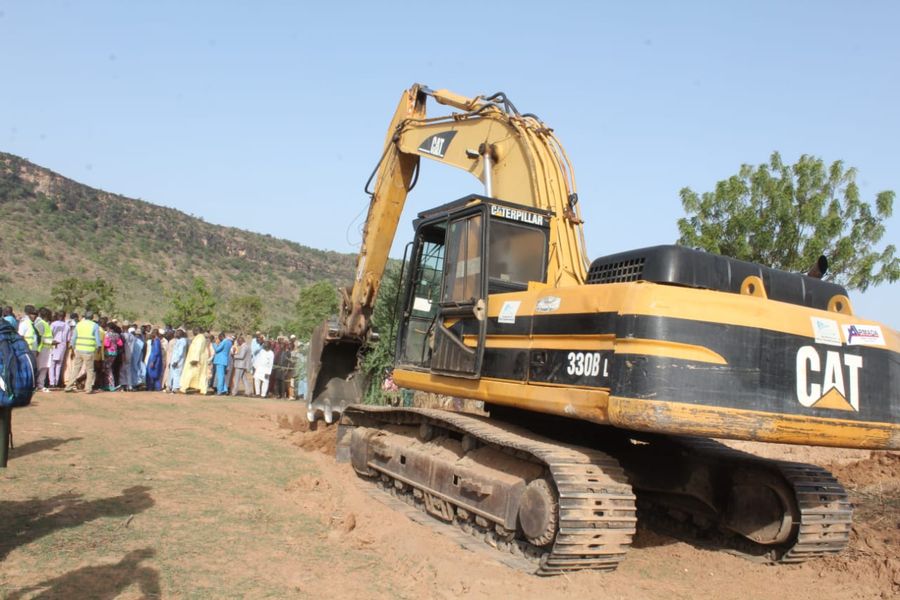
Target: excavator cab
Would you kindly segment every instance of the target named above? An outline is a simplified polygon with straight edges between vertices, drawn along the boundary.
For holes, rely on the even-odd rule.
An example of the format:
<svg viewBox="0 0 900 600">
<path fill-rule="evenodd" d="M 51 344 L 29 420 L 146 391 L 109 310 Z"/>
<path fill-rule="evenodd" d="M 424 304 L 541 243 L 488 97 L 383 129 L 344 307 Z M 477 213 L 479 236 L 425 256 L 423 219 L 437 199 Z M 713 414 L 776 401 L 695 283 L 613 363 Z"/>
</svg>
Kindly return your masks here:
<svg viewBox="0 0 900 600">
<path fill-rule="evenodd" d="M 402 319 L 397 340 L 397 367 L 471 379 L 480 377 L 484 351 L 487 297 L 494 294 L 526 290 L 529 282 L 546 280 L 550 213 L 529 209 L 482 196 L 471 195 L 449 204 L 421 213 L 414 225 L 416 232 L 409 262 L 404 271 Z"/>
</svg>

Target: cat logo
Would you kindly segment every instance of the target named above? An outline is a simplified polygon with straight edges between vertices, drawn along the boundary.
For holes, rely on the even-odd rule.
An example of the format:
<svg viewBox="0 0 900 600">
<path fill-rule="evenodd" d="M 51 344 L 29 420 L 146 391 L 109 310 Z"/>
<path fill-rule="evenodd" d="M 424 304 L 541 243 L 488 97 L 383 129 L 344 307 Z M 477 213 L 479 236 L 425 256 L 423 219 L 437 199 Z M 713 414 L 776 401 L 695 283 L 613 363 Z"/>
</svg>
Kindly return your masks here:
<svg viewBox="0 0 900 600">
<path fill-rule="evenodd" d="M 456 135 L 456 131 L 451 130 L 430 136 L 421 143 L 418 150 L 424 154 L 430 155 L 439 158 L 444 158 L 450 143 Z"/>
<path fill-rule="evenodd" d="M 796 358 L 796 398 L 804 407 L 850 411 L 859 411 L 859 371 L 863 365 L 862 356 L 851 354 L 843 354 L 835 350 L 826 350 L 823 362 L 821 353 L 813 346 L 803 346 L 798 350 Z"/>
</svg>

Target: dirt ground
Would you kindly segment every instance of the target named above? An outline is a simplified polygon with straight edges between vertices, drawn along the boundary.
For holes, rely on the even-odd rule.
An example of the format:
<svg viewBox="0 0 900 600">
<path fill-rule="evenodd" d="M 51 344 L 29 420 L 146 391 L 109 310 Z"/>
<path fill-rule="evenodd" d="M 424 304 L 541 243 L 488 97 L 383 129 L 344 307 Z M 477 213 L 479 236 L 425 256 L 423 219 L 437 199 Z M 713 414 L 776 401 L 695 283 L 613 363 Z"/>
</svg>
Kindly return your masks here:
<svg viewBox="0 0 900 600">
<path fill-rule="evenodd" d="M 138 393 L 85 395 L 55 393 L 39 395 L 31 407 L 14 411 L 14 449 L 8 470 L 0 470 L 0 598 L 416 598 L 609 598 L 613 599 L 680 598 L 778 598 L 807 599 L 900 598 L 900 454 L 811 448 L 740 445 L 769 456 L 815 462 L 831 467 L 852 493 L 857 515 L 850 548 L 840 556 L 796 566 L 769 567 L 720 552 L 707 551 L 640 527 L 629 556 L 614 574 L 581 573 L 551 578 L 529 576 L 495 562 L 485 552 L 473 552 L 373 500 L 348 468 L 333 461 L 334 429 L 307 430 L 303 406 L 294 402 Z"/>
</svg>

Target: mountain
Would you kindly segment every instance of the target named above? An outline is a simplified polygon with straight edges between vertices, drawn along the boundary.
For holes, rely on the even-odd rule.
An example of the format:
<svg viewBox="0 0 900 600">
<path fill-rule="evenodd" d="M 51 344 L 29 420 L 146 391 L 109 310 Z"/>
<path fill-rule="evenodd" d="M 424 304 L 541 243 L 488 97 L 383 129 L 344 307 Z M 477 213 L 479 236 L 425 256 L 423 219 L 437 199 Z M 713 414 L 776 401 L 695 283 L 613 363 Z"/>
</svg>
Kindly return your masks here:
<svg viewBox="0 0 900 600">
<path fill-rule="evenodd" d="M 293 242 L 232 227 L 214 225 L 180 211 L 88 187 L 14 155 L 0 152 L 0 256 L 5 257 L 0 271 L 0 302 L 9 302 L 19 311 L 25 303 L 50 306 L 51 287 L 65 277 L 103 278 L 115 287 L 117 311 L 121 317 L 159 322 L 170 306 L 171 294 L 198 276 L 203 277 L 221 300 L 252 293 L 262 297 L 265 323 L 283 322 L 292 309 L 302 286 L 325 279 L 341 286 L 350 283 L 356 262 L 353 255 L 313 249 Z"/>
</svg>

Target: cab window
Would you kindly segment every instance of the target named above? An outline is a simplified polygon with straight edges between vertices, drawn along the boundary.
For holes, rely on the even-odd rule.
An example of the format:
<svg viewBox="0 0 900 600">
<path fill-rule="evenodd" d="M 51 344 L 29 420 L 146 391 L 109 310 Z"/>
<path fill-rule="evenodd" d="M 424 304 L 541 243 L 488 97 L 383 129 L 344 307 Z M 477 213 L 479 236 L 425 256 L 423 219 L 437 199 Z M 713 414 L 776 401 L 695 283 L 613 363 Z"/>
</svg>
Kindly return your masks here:
<svg viewBox="0 0 900 600">
<path fill-rule="evenodd" d="M 488 263 L 489 284 L 492 292 L 526 290 L 528 281 L 544 281 L 546 270 L 547 234 L 545 230 L 496 219 L 492 219 L 490 224 Z"/>
<path fill-rule="evenodd" d="M 466 303 L 473 302 L 482 297 L 481 287 L 482 271 L 481 263 L 482 249 L 482 233 L 483 215 L 477 214 L 467 218 L 450 222 L 447 239 L 447 258 L 442 301 L 446 303 Z"/>
</svg>

